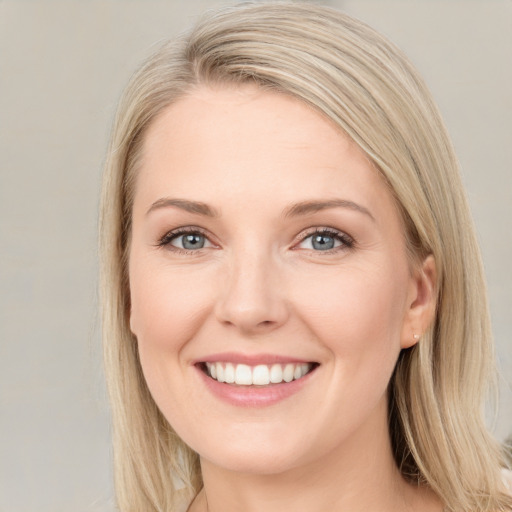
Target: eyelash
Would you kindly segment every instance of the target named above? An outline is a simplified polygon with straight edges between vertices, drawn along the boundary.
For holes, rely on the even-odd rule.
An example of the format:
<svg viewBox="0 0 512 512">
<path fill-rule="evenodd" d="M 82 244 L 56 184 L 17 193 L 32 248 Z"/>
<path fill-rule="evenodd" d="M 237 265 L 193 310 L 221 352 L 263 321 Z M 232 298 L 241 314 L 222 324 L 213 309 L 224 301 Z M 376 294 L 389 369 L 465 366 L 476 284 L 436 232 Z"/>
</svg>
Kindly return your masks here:
<svg viewBox="0 0 512 512">
<path fill-rule="evenodd" d="M 326 254 L 332 254 L 336 252 L 353 248 L 355 244 L 354 239 L 346 233 L 330 228 L 325 227 L 321 228 L 312 228 L 301 234 L 293 244 L 294 248 L 305 241 L 310 237 L 316 234 L 329 236 L 342 243 L 340 246 L 325 250 L 311 250 L 312 252 Z M 167 248 L 172 251 L 180 254 L 189 255 L 193 255 L 198 253 L 201 249 L 189 250 L 179 248 L 171 245 L 171 242 L 181 236 L 189 234 L 198 234 L 203 236 L 209 240 L 207 235 L 201 228 L 195 227 L 189 227 L 187 228 L 181 228 L 168 232 L 158 240 L 156 246 L 162 248 Z"/>
<path fill-rule="evenodd" d="M 323 227 L 321 228 L 312 228 L 299 236 L 297 243 L 294 243 L 294 247 L 302 243 L 312 236 L 318 234 L 328 236 L 342 243 L 341 245 L 327 250 L 310 250 L 313 252 L 329 255 L 341 251 L 353 248 L 356 243 L 352 237 L 345 233 L 332 228 Z"/>
<path fill-rule="evenodd" d="M 203 236 L 209 240 L 207 234 L 200 228 L 191 226 L 187 228 L 181 228 L 168 232 L 160 239 L 156 245 L 161 248 L 167 248 L 172 251 L 180 254 L 191 255 L 197 254 L 201 249 L 190 250 L 178 248 L 171 245 L 171 242 L 181 236 L 189 234 L 198 234 Z"/>
</svg>

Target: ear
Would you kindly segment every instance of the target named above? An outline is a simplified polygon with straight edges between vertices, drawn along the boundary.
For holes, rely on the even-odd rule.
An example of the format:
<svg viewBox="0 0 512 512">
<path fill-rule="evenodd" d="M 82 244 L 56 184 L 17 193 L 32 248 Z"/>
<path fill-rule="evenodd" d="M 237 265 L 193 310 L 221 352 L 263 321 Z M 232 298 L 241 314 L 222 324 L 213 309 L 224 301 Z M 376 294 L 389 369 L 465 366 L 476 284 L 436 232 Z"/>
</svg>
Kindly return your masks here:
<svg viewBox="0 0 512 512">
<path fill-rule="evenodd" d="M 420 266 L 415 269 L 411 275 L 409 286 L 405 313 L 401 336 L 401 348 L 408 348 L 414 345 L 418 342 L 422 335 L 428 328 L 434 319 L 436 308 L 436 291 L 437 277 L 435 261 L 433 255 L 428 255 Z"/>
</svg>

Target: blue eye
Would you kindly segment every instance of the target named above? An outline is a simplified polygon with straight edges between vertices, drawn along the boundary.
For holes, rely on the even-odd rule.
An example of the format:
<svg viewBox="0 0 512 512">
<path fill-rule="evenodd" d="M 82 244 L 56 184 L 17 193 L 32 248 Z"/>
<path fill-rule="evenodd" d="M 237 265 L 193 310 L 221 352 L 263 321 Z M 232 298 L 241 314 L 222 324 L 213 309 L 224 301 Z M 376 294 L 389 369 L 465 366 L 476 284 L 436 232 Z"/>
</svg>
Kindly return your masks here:
<svg viewBox="0 0 512 512">
<path fill-rule="evenodd" d="M 161 247 L 167 247 L 170 249 L 178 251 L 194 251 L 213 246 L 207 237 L 200 232 L 191 230 L 181 231 L 169 232 L 160 239 L 158 245 Z"/>
<path fill-rule="evenodd" d="M 198 233 L 187 233 L 179 236 L 173 239 L 170 243 L 174 246 L 183 249 L 189 250 L 200 249 L 204 247 L 206 243 L 206 238 L 202 235 Z"/>
<path fill-rule="evenodd" d="M 343 233 L 329 230 L 318 230 L 305 237 L 298 246 L 303 249 L 308 249 L 316 251 L 327 251 L 344 247 L 352 247 L 353 241 L 349 236 Z"/>
</svg>

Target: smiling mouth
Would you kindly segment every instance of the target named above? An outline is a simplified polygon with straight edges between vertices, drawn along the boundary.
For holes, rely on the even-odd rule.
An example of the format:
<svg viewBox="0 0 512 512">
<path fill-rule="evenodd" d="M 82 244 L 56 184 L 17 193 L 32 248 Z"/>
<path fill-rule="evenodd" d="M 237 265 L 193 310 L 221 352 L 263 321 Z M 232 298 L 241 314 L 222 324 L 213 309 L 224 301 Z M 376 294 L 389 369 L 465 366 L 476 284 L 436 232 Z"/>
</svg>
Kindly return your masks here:
<svg viewBox="0 0 512 512">
<path fill-rule="evenodd" d="M 245 364 L 235 364 L 227 362 L 206 362 L 199 365 L 202 371 L 209 377 L 217 382 L 241 386 L 269 386 L 291 382 L 302 378 L 313 371 L 319 364 L 314 362 L 308 363 L 295 363 L 264 365 L 263 364 L 252 366 Z"/>
</svg>

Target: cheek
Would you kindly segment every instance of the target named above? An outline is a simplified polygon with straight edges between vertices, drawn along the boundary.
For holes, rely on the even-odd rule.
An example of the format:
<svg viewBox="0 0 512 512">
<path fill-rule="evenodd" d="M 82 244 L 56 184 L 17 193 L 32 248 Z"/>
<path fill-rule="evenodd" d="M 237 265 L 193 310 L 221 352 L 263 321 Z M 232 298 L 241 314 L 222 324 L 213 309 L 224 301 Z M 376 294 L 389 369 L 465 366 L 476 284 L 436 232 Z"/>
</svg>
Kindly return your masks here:
<svg viewBox="0 0 512 512">
<path fill-rule="evenodd" d="M 209 293 L 207 289 L 191 279 L 187 273 L 178 271 L 170 272 L 164 265 L 156 266 L 145 265 L 143 261 L 137 260 L 137 264 L 130 266 L 131 311 L 130 320 L 132 330 L 141 342 L 157 346 L 163 349 L 167 347 L 174 349 L 192 337 L 202 318 L 208 313 L 209 303 Z"/>
<path fill-rule="evenodd" d="M 185 364 L 184 349 L 197 332 L 210 312 L 209 290 L 192 281 L 185 272 L 171 272 L 163 266 L 150 266 L 141 259 L 133 258 L 136 263 L 130 266 L 130 283 L 131 303 L 130 326 L 137 339 L 139 355 L 144 376 L 153 397 L 162 410 L 173 410 L 171 404 L 166 402 L 173 401 L 177 394 L 171 391 L 181 384 L 184 374 Z"/>
<path fill-rule="evenodd" d="M 391 372 L 400 349 L 400 335 L 404 317 L 407 279 L 405 274 L 387 272 L 384 266 L 374 267 L 367 266 L 363 268 L 342 268 L 327 279 L 308 279 L 305 286 L 297 287 L 294 293 L 302 318 L 317 339 L 330 351 L 338 365 L 344 365 L 344 375 L 348 372 L 357 378 L 381 371 L 387 374 Z"/>
<path fill-rule="evenodd" d="M 330 435 L 326 435 L 326 443 L 353 434 L 384 398 L 400 351 L 400 336 L 405 303 L 404 277 L 395 274 L 391 280 L 388 273 L 376 269 L 372 272 L 367 266 L 364 271 L 353 268 L 342 270 L 328 279 L 312 279 L 307 281 L 307 294 L 302 287 L 295 290 L 297 310 L 303 323 L 314 337 L 329 353 L 326 359 L 334 363 L 325 366 L 328 375 L 324 392 L 325 406 L 320 404 L 317 409 L 319 417 L 328 418 L 325 422 L 329 427 Z M 326 449 L 333 448 L 326 444 Z"/>
</svg>

